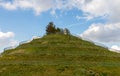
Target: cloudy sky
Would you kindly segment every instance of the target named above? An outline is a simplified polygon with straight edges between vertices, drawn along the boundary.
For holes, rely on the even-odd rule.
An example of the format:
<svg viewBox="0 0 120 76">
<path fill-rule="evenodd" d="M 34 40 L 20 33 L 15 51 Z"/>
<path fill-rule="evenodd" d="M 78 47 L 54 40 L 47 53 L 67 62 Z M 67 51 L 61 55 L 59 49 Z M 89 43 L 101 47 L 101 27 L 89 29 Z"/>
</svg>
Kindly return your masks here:
<svg viewBox="0 0 120 76">
<path fill-rule="evenodd" d="M 119 9 L 120 4 L 120 0 L 74 0 L 0 0 L 0 48 L 1 52 L 3 48 L 9 46 L 13 46 L 17 44 L 19 42 L 31 39 L 34 36 L 41 36 L 45 34 L 45 29 L 47 24 L 52 21 L 56 24 L 57 27 L 66 28 L 70 29 L 71 33 L 74 34 L 78 35 L 86 39 L 89 39 L 93 41 L 101 43 L 109 47 L 111 47 L 114 49 L 120 50 L 120 14 L 120 7 Z"/>
</svg>

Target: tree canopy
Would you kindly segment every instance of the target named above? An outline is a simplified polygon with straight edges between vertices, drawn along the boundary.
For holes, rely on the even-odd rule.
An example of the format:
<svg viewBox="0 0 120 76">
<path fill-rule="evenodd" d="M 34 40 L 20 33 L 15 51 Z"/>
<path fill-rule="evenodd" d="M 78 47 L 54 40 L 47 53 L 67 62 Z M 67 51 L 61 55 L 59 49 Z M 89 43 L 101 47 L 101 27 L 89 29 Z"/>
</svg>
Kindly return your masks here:
<svg viewBox="0 0 120 76">
<path fill-rule="evenodd" d="M 49 22 L 49 23 L 46 28 L 46 32 L 47 36 L 49 34 L 61 34 L 70 35 L 70 33 L 69 29 L 66 28 L 64 29 L 58 27 L 56 28 L 53 22 Z"/>
<path fill-rule="evenodd" d="M 54 34 L 56 30 L 55 27 L 54 23 L 53 22 L 49 22 L 49 23 L 46 28 L 46 34 Z"/>
</svg>

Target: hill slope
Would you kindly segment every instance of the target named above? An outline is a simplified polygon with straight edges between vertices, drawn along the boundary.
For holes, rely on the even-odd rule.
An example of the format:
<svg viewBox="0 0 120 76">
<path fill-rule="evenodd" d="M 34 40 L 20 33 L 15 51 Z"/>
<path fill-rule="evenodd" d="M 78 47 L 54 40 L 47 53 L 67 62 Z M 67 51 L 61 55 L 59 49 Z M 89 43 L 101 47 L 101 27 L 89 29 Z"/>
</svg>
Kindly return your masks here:
<svg viewBox="0 0 120 76">
<path fill-rule="evenodd" d="M 79 39 L 79 38 L 72 36 L 64 35 L 60 35 L 54 34 L 56 35 L 50 35 L 44 36 L 44 37 L 39 39 L 35 39 L 31 42 L 29 43 L 23 44 L 14 49 L 10 50 L 7 50 L 2 53 L 0 60 L 0 76 L 120 76 L 120 54 L 112 52 L 111 52 L 105 48 L 95 45 L 93 43 Z"/>
</svg>

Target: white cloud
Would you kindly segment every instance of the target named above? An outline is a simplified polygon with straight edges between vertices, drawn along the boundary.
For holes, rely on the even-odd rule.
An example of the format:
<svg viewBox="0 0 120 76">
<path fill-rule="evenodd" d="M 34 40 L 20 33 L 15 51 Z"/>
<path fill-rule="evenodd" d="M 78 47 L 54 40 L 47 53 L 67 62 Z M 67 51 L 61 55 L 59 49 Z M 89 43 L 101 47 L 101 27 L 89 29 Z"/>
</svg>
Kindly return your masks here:
<svg viewBox="0 0 120 76">
<path fill-rule="evenodd" d="M 108 7 L 108 2 L 104 0 L 90 0 L 92 1 L 88 3 L 83 5 L 82 8 L 83 11 L 92 15 L 93 16 L 102 16 L 106 14 L 108 14 L 108 9 L 107 5 Z M 108 1 L 109 1 L 110 0 L 108 0 Z"/>
<path fill-rule="evenodd" d="M 85 12 L 88 13 L 88 14 L 93 16 L 94 17 L 103 16 L 107 16 L 110 21 L 115 22 L 119 22 L 120 21 L 119 12 L 120 14 L 120 9 L 118 8 L 120 3 L 120 0 L 114 0 L 116 1 L 110 0 L 92 0 L 88 3 L 83 5 L 81 9 Z"/>
<path fill-rule="evenodd" d="M 80 9 L 82 5 L 89 2 L 90 1 L 92 0 L 15 0 L 9 1 L 1 0 L 0 2 L 0 6 L 1 6 L 6 9 L 11 10 L 15 10 L 19 8 L 24 9 L 31 9 L 35 11 L 37 13 L 35 14 L 40 14 L 41 13 L 52 9 L 53 10 L 68 10 L 73 8 L 77 8 Z"/>
<path fill-rule="evenodd" d="M 84 38 L 85 38 L 89 39 L 93 41 L 106 42 L 120 42 L 120 34 L 119 36 L 120 32 L 120 23 L 116 23 L 114 24 L 104 24 L 106 25 L 102 24 L 93 24 L 85 31 L 80 35 Z"/>
<path fill-rule="evenodd" d="M 13 39 L 15 35 L 13 32 L 9 32 L 3 33 L 5 32 L 0 32 L 0 48 L 2 48 L 8 46 L 12 46 L 16 44 L 18 42 L 14 40 Z"/>
<path fill-rule="evenodd" d="M 16 6 L 11 4 L 10 2 L 5 2 L 7 3 L 0 3 L 0 7 L 1 6 L 6 9 L 11 10 L 15 10 L 16 8 Z"/>
<path fill-rule="evenodd" d="M 18 41 L 14 40 L 11 40 L 10 45 L 12 47 L 14 47 L 18 45 Z"/>
<path fill-rule="evenodd" d="M 114 45 L 110 48 L 111 51 L 118 52 L 120 53 L 120 46 Z"/>
<path fill-rule="evenodd" d="M 33 9 L 31 10 L 35 11 L 36 15 L 38 15 L 43 12 L 47 11 L 51 9 L 53 5 L 53 1 L 55 0 L 12 0 L 12 2 L 8 1 L 1 0 L 3 1 L 0 2 L 0 6 L 1 6 L 6 9 L 10 10 L 23 9 Z"/>
<path fill-rule="evenodd" d="M 93 19 L 93 17 L 89 15 L 84 14 L 86 15 L 82 16 L 84 17 L 77 15 L 76 18 L 78 20 L 84 19 L 88 21 L 89 20 Z"/>
<path fill-rule="evenodd" d="M 24 9 L 30 9 L 34 11 L 35 11 L 36 15 L 38 15 L 42 13 L 51 10 L 49 11 L 53 14 L 55 14 L 56 9 L 57 10 L 61 10 L 63 11 L 70 10 L 76 8 L 80 10 L 81 12 L 81 9 L 84 13 L 85 14 L 89 14 L 84 16 L 88 18 L 91 17 L 95 18 L 93 17 L 106 16 L 112 21 L 114 22 L 118 22 L 120 21 L 119 12 L 120 14 L 120 9 L 118 8 L 120 3 L 120 0 L 114 0 L 116 1 L 110 0 L 14 0 L 10 1 L 2 0 L 0 2 L 0 6 L 4 8 L 9 10 Z M 90 18 L 91 20 L 92 18 Z"/>
</svg>

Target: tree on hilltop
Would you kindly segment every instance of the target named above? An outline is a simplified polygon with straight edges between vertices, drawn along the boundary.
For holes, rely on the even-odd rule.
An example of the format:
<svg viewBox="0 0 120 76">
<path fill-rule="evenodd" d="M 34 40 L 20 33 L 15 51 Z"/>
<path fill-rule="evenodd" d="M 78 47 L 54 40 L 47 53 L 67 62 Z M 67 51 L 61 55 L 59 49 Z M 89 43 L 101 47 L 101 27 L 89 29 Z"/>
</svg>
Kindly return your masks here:
<svg viewBox="0 0 120 76">
<path fill-rule="evenodd" d="M 63 29 L 62 29 L 58 27 L 56 28 L 53 22 L 49 22 L 49 23 L 46 28 L 46 32 L 47 36 L 49 34 L 61 34 L 70 35 L 70 32 L 67 28 Z"/>
<path fill-rule="evenodd" d="M 49 22 L 49 23 L 46 28 L 46 34 L 53 34 L 57 31 L 56 30 L 55 26 L 53 22 Z"/>
</svg>

